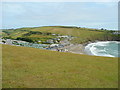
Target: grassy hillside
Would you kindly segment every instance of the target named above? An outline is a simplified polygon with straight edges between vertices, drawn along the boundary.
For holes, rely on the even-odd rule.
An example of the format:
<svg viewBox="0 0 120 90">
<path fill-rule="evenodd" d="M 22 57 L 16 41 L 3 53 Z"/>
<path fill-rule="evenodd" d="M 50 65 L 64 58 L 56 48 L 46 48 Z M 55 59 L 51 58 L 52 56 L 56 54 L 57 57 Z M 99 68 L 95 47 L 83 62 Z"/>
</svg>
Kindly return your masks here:
<svg viewBox="0 0 120 90">
<path fill-rule="evenodd" d="M 84 55 L 68 53 L 59 52 L 44 50 L 37 49 L 33 48 L 21 47 L 5 45 L 4 44 L 2 49 L 3 53 L 2 57 L 3 61 L 3 83 L 3 88 L 54 88 L 103 88 L 117 88 L 118 82 L 118 59 L 116 58 L 103 57 L 93 56 Z M 65 32 L 67 33 L 67 29 Z"/>
<path fill-rule="evenodd" d="M 70 35 L 75 37 L 77 37 L 73 39 L 72 42 L 73 43 L 84 43 L 89 41 L 102 40 L 114 40 L 113 36 L 114 38 L 114 36 L 118 38 L 118 36 L 116 35 L 112 36 L 114 35 L 111 35 L 111 31 L 101 30 L 96 29 L 82 28 L 75 27 L 59 26 L 45 26 L 47 27 L 42 27 L 26 28 L 13 29 L 7 30 L 3 30 L 3 37 L 7 37 L 15 39 L 19 37 L 22 37 L 32 39 L 33 41 L 36 40 L 34 41 L 39 40 L 43 40 L 45 39 L 44 36 L 47 37 L 48 37 L 48 39 L 50 38 L 54 38 L 54 37 L 49 35 L 49 38 L 47 34 L 46 36 L 45 34 L 48 33 L 52 33 L 64 35 Z M 34 34 L 35 35 L 31 34 L 30 36 L 30 32 L 38 32 L 43 33 L 42 35 L 38 35 Z"/>
</svg>

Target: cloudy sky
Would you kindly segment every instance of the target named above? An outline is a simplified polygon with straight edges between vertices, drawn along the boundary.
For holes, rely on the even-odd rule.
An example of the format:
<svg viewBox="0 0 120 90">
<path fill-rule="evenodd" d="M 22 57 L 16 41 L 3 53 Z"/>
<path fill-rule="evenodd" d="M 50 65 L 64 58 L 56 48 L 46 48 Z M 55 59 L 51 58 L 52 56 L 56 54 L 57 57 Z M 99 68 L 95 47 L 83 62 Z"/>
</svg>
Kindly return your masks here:
<svg viewBox="0 0 120 90">
<path fill-rule="evenodd" d="M 3 27 L 0 27 L 1 28 L 14 28 L 29 27 L 48 26 L 62 25 L 65 26 L 77 26 L 91 28 L 104 28 L 113 30 L 117 30 L 118 26 L 117 24 L 118 22 L 118 3 L 116 2 L 5 2 L 3 3 L 2 4 L 2 16 L 3 21 L 2 23 Z"/>
</svg>

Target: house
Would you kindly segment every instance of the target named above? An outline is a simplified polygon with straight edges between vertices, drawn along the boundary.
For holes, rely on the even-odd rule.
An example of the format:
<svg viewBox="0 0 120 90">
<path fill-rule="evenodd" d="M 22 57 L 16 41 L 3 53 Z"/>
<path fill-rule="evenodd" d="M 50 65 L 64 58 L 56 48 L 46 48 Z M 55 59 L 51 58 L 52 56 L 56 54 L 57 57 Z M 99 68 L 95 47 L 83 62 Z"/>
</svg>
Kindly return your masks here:
<svg viewBox="0 0 120 90">
<path fill-rule="evenodd" d="M 55 36 L 57 34 L 51 34 Z"/>
<path fill-rule="evenodd" d="M 60 45 L 58 44 L 51 44 L 50 47 L 58 47 Z"/>
<path fill-rule="evenodd" d="M 42 42 L 40 40 L 37 42 Z"/>
<path fill-rule="evenodd" d="M 51 40 L 47 40 L 46 43 L 48 43 L 53 44 L 54 42 L 54 40 L 50 39 Z"/>
<path fill-rule="evenodd" d="M 64 36 L 57 36 L 60 38 L 68 38 L 70 37 L 66 35 Z"/>
<path fill-rule="evenodd" d="M 113 32 L 113 34 L 120 34 L 120 32 Z"/>
</svg>

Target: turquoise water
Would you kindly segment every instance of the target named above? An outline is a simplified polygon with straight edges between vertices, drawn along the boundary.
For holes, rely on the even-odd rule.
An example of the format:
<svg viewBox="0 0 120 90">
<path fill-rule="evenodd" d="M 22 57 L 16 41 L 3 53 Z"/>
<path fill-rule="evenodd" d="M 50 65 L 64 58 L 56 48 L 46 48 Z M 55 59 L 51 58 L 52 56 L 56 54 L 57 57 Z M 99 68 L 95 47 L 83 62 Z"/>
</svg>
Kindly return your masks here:
<svg viewBox="0 0 120 90">
<path fill-rule="evenodd" d="M 85 48 L 85 50 L 88 54 L 93 55 L 100 56 L 113 57 L 120 57 L 119 52 L 120 54 L 120 51 L 118 49 L 120 46 L 120 42 L 116 41 L 100 41 L 102 42 L 97 42 L 88 44 Z"/>
</svg>

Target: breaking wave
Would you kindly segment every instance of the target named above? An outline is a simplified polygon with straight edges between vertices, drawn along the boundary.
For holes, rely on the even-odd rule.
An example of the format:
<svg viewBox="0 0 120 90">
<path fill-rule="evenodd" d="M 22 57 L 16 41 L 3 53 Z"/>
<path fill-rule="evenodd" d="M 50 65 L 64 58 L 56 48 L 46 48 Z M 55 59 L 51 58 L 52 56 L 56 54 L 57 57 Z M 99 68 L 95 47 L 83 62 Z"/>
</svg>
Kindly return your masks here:
<svg viewBox="0 0 120 90">
<path fill-rule="evenodd" d="M 97 42 L 88 44 L 85 48 L 85 52 L 86 52 L 90 55 L 102 56 L 109 57 L 119 57 L 119 53 L 120 53 L 118 49 L 119 45 L 120 47 L 120 42 L 116 41 L 101 41 Z"/>
</svg>

